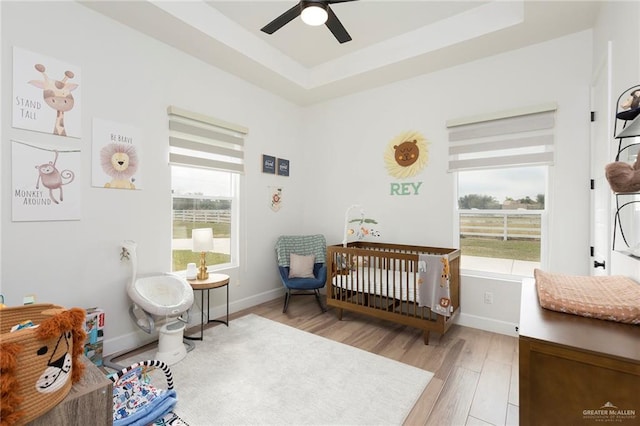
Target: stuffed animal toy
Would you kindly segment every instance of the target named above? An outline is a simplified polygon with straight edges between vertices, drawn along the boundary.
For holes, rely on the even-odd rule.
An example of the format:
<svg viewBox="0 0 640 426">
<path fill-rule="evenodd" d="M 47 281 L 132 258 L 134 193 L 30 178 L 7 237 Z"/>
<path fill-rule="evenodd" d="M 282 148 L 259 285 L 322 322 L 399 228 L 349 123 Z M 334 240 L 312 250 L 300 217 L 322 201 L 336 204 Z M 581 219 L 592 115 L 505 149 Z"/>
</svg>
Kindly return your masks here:
<svg viewBox="0 0 640 426">
<path fill-rule="evenodd" d="M 640 191 L 640 154 L 633 165 L 622 161 L 611 163 L 605 166 L 605 175 L 611 187 L 614 192 L 635 192 Z"/>
<path fill-rule="evenodd" d="M 630 93 L 630 95 L 624 102 L 619 105 L 623 110 L 616 114 L 616 118 L 623 120 L 632 120 L 637 117 L 640 113 L 640 89 L 636 89 Z"/>
</svg>

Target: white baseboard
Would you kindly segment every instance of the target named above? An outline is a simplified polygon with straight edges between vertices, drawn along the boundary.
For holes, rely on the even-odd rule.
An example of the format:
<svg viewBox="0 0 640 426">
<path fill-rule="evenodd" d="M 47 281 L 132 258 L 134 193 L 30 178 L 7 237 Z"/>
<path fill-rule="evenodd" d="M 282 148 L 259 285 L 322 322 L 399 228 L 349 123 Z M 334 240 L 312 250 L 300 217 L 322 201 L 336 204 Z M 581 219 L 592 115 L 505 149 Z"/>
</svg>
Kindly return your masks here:
<svg viewBox="0 0 640 426">
<path fill-rule="evenodd" d="M 154 342 L 158 337 L 157 327 L 156 331 L 150 335 L 138 330 L 110 339 L 106 339 L 104 344 L 105 350 L 105 357 L 115 354 L 133 350 L 146 344 Z M 462 312 L 454 322 L 459 325 L 507 335 L 517 337 L 518 335 L 516 328 L 519 324 L 463 313 Z M 230 302 L 229 309 L 230 314 L 264 303 L 283 296 L 284 292 L 282 288 L 277 288 L 236 301 Z M 201 312 L 199 306 L 199 297 L 198 302 L 194 304 L 190 315 L 188 327 L 195 327 L 200 325 Z M 220 319 L 226 317 L 226 306 L 224 304 L 211 307 L 210 318 Z"/>
<path fill-rule="evenodd" d="M 140 330 L 136 330 L 113 338 L 104 340 L 103 357 L 104 359 L 116 354 L 121 355 L 145 345 L 153 342 L 158 339 L 157 327 L 154 333 L 148 334 Z"/>
<path fill-rule="evenodd" d="M 230 303 L 230 313 L 237 312 L 272 300 L 284 296 L 284 289 L 281 285 L 281 287 L 258 294 Z M 214 309 L 213 312 L 218 312 L 218 317 L 222 316 L 226 314 L 225 307 L 221 306 L 217 309 Z"/>
<path fill-rule="evenodd" d="M 104 344 L 104 358 L 116 354 L 125 353 L 158 340 L 158 326 L 155 330 L 151 335 L 137 329 L 132 332 L 109 339 L 105 339 Z M 275 299 L 284 295 L 283 287 L 271 290 L 236 301 L 230 302 L 229 307 L 229 314 L 231 314 Z M 201 318 L 200 301 L 200 297 L 196 295 L 197 300 L 194 304 L 191 310 L 187 327 L 195 327 L 200 325 Z M 226 304 L 211 306 L 210 315 L 210 319 L 221 319 L 226 317 Z"/>
<path fill-rule="evenodd" d="M 474 315 L 461 313 L 455 321 L 455 323 L 459 325 L 483 330 L 496 333 L 517 337 L 518 335 L 516 328 L 518 324 Z"/>
</svg>

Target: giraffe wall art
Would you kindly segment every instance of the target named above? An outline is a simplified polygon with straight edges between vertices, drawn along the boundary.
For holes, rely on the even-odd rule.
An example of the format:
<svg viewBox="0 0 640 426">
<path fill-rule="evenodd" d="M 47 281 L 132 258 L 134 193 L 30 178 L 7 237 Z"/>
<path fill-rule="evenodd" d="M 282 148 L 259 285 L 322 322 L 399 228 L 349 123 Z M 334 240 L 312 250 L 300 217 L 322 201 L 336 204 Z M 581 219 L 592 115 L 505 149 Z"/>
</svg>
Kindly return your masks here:
<svg viewBox="0 0 640 426">
<path fill-rule="evenodd" d="M 44 102 L 56 112 L 56 118 L 53 130 L 53 135 L 67 136 L 64 123 L 64 114 L 72 109 L 75 103 L 74 97 L 71 92 L 75 90 L 79 85 L 67 81 L 74 77 L 74 73 L 66 69 L 64 78 L 61 80 L 50 79 L 47 75 L 45 66 L 41 64 L 36 64 L 35 69 L 42 74 L 44 80 L 32 80 L 28 82 L 43 91 L 43 96 Z"/>
<path fill-rule="evenodd" d="M 13 127 L 42 132 L 60 136 L 81 138 L 81 83 L 79 68 L 51 57 L 31 52 L 14 46 L 13 107 Z"/>
</svg>

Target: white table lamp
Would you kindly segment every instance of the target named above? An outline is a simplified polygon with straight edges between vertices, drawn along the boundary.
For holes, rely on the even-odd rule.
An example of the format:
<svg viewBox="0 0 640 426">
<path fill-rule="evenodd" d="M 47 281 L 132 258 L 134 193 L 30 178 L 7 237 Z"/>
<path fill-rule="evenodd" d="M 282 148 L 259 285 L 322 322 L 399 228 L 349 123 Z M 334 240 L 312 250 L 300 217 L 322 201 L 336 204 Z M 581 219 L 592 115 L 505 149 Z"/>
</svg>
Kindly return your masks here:
<svg viewBox="0 0 640 426">
<path fill-rule="evenodd" d="M 214 247 L 213 242 L 213 235 L 212 228 L 200 228 L 192 230 L 192 241 L 193 245 L 192 250 L 194 252 L 200 252 L 200 263 L 197 278 L 199 280 L 203 280 L 207 279 L 209 275 L 207 271 L 206 261 L 205 257 L 207 251 L 211 251 Z"/>
</svg>

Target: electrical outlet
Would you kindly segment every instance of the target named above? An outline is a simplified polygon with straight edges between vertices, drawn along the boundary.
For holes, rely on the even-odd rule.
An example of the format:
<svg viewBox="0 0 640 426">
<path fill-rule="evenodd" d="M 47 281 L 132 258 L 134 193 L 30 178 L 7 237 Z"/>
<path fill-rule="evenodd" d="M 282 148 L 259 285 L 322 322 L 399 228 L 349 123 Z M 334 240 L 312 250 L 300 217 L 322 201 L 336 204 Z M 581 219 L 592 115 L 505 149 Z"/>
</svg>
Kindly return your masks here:
<svg viewBox="0 0 640 426">
<path fill-rule="evenodd" d="M 484 303 L 487 304 L 493 304 L 493 293 L 491 292 L 485 292 L 484 295 Z"/>
<path fill-rule="evenodd" d="M 35 294 L 31 294 L 29 295 L 25 295 L 23 298 L 23 305 L 27 305 L 34 304 L 36 300 L 36 298 Z"/>
</svg>

